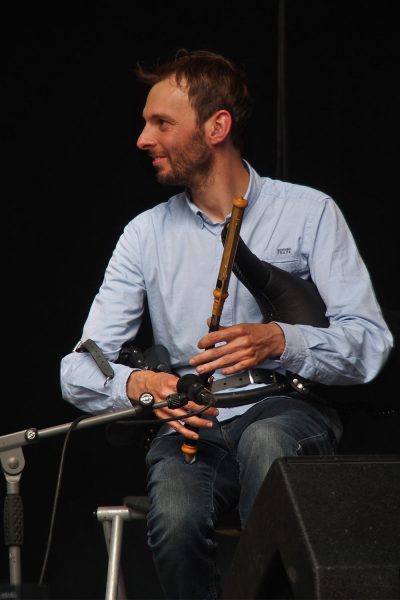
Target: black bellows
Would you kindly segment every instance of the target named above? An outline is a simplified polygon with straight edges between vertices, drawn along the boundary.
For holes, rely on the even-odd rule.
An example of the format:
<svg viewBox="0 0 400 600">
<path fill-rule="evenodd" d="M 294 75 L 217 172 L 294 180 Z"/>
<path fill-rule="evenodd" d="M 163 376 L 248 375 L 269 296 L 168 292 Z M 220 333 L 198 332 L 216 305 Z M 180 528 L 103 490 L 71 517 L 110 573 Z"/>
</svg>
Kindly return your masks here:
<svg viewBox="0 0 400 600">
<path fill-rule="evenodd" d="M 274 462 L 257 497 L 246 526 L 240 537 L 225 584 L 223 596 L 224 600 L 288 598 L 328 600 L 332 599 L 349 600 L 386 600 L 400 597 L 399 575 L 400 561 L 400 456 L 328 456 L 281 458 Z M 278 572 L 281 580 L 277 581 Z"/>
<path fill-rule="evenodd" d="M 255 298 L 266 322 L 274 320 L 292 324 L 304 324 L 319 327 L 328 327 L 329 322 L 326 316 L 326 306 L 317 288 L 311 279 L 305 280 L 265 261 L 260 260 L 239 237 L 237 248 L 232 270 L 236 276 Z M 221 235 L 224 244 L 226 236 L 226 226 Z"/>
</svg>

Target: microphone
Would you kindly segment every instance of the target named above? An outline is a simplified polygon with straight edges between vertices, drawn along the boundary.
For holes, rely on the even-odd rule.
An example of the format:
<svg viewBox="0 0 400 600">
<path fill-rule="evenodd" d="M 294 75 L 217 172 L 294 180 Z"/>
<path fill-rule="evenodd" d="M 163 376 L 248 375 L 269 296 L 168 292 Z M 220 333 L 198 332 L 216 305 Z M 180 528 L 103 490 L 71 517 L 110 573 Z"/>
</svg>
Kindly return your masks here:
<svg viewBox="0 0 400 600">
<path fill-rule="evenodd" d="M 193 374 L 187 374 L 180 378 L 177 383 L 177 392 L 186 394 L 187 399 L 201 405 L 211 405 L 215 404 L 215 397 L 204 385 L 200 376 Z"/>
</svg>

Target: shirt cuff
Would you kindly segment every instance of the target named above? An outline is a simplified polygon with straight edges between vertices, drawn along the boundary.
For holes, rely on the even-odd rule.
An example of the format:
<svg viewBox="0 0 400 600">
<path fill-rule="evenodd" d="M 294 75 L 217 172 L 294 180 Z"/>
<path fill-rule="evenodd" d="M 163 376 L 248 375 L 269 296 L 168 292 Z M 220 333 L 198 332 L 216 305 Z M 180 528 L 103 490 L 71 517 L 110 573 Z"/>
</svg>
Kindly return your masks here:
<svg viewBox="0 0 400 600">
<path fill-rule="evenodd" d="M 113 388 L 112 389 L 112 402 L 113 410 L 119 410 L 133 407 L 132 404 L 127 394 L 127 382 L 130 375 L 133 371 L 137 371 L 142 369 L 130 368 L 128 372 L 126 368 L 123 369 L 119 369 L 115 371 L 115 375 L 112 381 Z"/>
<path fill-rule="evenodd" d="M 309 353 L 304 336 L 300 328 L 295 325 L 293 325 L 276 321 L 276 322 L 283 331 L 285 338 L 285 348 L 279 360 L 282 367 L 283 367 L 289 371 L 296 373 L 303 369 Z"/>
</svg>

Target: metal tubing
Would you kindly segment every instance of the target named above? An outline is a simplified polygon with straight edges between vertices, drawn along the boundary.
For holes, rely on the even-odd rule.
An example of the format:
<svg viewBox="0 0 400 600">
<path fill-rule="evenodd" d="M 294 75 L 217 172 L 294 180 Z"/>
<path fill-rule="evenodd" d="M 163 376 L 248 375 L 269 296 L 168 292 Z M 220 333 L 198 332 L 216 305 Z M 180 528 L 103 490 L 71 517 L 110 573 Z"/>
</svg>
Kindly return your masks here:
<svg viewBox="0 0 400 600">
<path fill-rule="evenodd" d="M 109 541 L 109 556 L 107 582 L 105 600 L 116 600 L 117 598 L 119 574 L 119 570 L 121 550 L 123 527 L 123 519 L 121 515 L 115 514 L 112 520 L 111 534 Z"/>
</svg>

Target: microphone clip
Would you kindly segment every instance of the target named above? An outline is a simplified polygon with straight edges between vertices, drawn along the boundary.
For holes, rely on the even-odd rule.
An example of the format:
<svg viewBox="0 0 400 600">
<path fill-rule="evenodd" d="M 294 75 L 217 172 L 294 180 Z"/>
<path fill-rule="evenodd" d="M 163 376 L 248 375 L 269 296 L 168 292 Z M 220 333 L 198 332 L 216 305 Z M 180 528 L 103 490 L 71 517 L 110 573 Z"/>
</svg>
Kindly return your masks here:
<svg viewBox="0 0 400 600">
<path fill-rule="evenodd" d="M 210 390 L 205 387 L 199 375 L 191 374 L 183 375 L 178 381 L 177 386 L 178 393 L 186 394 L 187 399 L 192 401 L 197 404 L 210 406 L 215 405 L 216 399 Z"/>
</svg>

